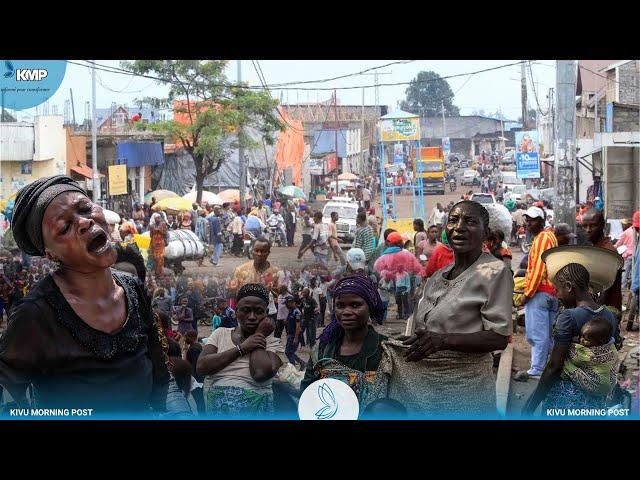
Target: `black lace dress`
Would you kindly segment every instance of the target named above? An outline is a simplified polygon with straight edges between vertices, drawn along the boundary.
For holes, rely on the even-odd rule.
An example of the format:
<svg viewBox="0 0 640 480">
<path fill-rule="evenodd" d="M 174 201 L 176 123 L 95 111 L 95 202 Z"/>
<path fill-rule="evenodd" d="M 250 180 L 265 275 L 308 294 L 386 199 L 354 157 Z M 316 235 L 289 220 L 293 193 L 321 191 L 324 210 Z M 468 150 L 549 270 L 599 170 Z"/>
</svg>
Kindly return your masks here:
<svg viewBox="0 0 640 480">
<path fill-rule="evenodd" d="M 165 410 L 168 386 L 171 378 L 166 366 L 157 330 L 153 322 L 147 295 L 138 280 L 129 275 L 113 272 L 114 279 L 125 290 L 127 317 L 122 329 L 112 334 L 105 333 L 88 326 L 73 310 L 49 274 L 12 310 L 7 328 L 0 340 L 0 382 L 20 404 L 29 383 L 33 388 L 34 406 L 40 408 L 93 408 L 93 416 L 115 412 L 138 413 Z"/>
</svg>

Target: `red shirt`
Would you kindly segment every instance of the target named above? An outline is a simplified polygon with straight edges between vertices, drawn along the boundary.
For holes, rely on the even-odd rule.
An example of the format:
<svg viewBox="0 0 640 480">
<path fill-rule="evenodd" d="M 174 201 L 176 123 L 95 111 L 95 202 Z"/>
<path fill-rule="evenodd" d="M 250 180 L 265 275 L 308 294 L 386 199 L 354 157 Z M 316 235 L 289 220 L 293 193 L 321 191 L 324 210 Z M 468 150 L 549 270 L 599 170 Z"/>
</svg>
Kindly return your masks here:
<svg viewBox="0 0 640 480">
<path fill-rule="evenodd" d="M 424 269 L 422 276 L 427 279 L 438 270 L 453 263 L 454 261 L 454 254 L 451 248 L 444 244 L 439 244 L 434 250 L 427 264 Z"/>
</svg>

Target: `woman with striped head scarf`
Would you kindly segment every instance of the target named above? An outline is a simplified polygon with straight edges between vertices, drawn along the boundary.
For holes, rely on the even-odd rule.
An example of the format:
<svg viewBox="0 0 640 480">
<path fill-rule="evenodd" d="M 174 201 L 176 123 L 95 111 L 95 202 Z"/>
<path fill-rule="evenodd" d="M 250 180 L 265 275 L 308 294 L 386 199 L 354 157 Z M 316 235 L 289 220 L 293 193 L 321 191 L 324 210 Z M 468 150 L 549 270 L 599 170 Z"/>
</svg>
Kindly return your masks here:
<svg viewBox="0 0 640 480">
<path fill-rule="evenodd" d="M 169 402 L 180 410 L 179 397 L 175 397 L 176 386 L 166 366 L 161 343 L 153 318 L 146 290 L 138 278 L 111 270 L 117 258 L 116 251 L 109 240 L 108 225 L 101 207 L 92 202 L 83 189 L 68 176 L 59 175 L 35 180 L 17 193 L 12 229 L 17 243 L 21 250 L 31 255 L 46 257 L 58 264 L 58 268 L 39 282 L 11 312 L 8 326 L 0 340 L 0 381 L 19 405 L 27 405 L 25 391 L 30 384 L 35 394 L 30 400 L 39 407 L 75 407 L 82 405 L 93 407 L 94 417 L 117 412 L 143 415 L 152 410 L 158 413 L 167 411 Z"/>
<path fill-rule="evenodd" d="M 332 290 L 333 306 L 332 321 L 324 330 L 319 339 L 318 363 L 310 359 L 301 386 L 301 391 L 319 378 L 337 378 L 350 385 L 358 397 L 363 407 L 380 396 L 376 382 L 376 373 L 383 355 L 382 342 L 388 339 L 373 328 L 372 321 L 380 321 L 384 316 L 385 308 L 375 283 L 366 275 L 357 273 L 341 278 Z"/>
</svg>

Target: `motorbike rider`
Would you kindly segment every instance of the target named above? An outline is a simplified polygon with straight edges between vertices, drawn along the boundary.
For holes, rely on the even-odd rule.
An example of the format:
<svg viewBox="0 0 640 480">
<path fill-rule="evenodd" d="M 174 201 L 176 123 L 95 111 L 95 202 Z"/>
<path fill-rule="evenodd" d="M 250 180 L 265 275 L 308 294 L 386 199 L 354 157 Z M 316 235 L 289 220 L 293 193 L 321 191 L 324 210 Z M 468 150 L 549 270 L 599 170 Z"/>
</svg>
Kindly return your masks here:
<svg viewBox="0 0 640 480">
<path fill-rule="evenodd" d="M 455 177 L 451 177 L 449 181 L 450 187 L 450 191 L 455 191 L 457 186 L 457 183 Z"/>
<path fill-rule="evenodd" d="M 267 225 L 271 228 L 277 228 L 281 232 L 282 236 L 282 243 L 287 247 L 286 232 L 284 219 L 282 216 L 279 209 L 274 209 L 272 213 L 267 220 Z"/>
</svg>

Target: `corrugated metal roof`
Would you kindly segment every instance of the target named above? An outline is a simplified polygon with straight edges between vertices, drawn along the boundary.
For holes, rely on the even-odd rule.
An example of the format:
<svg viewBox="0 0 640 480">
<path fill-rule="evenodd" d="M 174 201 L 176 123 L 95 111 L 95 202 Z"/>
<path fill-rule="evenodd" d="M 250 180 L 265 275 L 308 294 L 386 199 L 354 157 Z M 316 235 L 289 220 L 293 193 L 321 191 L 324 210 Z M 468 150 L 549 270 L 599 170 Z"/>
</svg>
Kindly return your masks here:
<svg viewBox="0 0 640 480">
<path fill-rule="evenodd" d="M 32 161 L 35 150 L 35 143 L 34 128 L 33 124 L 27 123 L 4 123 L 0 124 L 0 160 L 5 161 Z"/>
</svg>

